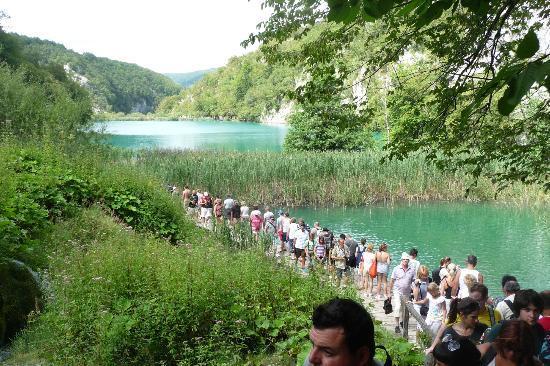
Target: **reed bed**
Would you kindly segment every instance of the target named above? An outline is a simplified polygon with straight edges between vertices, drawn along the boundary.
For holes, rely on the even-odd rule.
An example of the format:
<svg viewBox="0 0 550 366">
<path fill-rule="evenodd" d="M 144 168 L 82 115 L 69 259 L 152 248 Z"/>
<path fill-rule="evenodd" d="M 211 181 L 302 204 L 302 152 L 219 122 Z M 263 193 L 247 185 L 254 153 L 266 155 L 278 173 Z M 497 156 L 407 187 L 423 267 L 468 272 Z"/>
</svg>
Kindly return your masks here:
<svg viewBox="0 0 550 366">
<path fill-rule="evenodd" d="M 154 173 L 168 183 L 206 190 L 217 196 L 232 195 L 249 204 L 260 203 L 288 206 L 357 206 L 380 202 L 444 200 L 449 201 L 467 200 L 474 201 L 493 201 L 497 189 L 486 179 L 481 179 L 466 198 L 465 193 L 473 181 L 462 172 L 449 173 L 442 171 L 428 162 L 420 155 L 400 161 L 382 161 L 383 151 L 375 150 L 360 153 L 340 152 L 310 152 L 288 153 L 262 152 L 228 152 L 165 150 L 145 150 L 135 153 L 123 153 L 122 160 Z M 522 185 L 516 185 L 500 193 L 496 200 L 518 204 L 548 203 L 548 197 L 539 188 Z"/>
</svg>

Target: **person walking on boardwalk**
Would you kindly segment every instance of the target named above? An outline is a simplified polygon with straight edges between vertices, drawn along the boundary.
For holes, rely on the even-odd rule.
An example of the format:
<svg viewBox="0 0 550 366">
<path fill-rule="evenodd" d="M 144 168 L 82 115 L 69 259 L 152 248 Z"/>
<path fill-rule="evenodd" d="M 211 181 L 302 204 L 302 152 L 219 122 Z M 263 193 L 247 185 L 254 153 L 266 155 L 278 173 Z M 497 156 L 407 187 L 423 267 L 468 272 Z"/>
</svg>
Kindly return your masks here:
<svg viewBox="0 0 550 366">
<path fill-rule="evenodd" d="M 503 286 L 503 291 L 506 297 L 500 302 L 496 305 L 496 309 L 501 313 L 504 320 L 508 320 L 514 317 L 513 308 L 513 304 L 516 293 L 520 290 L 520 286 L 518 282 L 514 280 L 511 280 L 506 282 Z"/>
<path fill-rule="evenodd" d="M 420 262 L 417 259 L 418 254 L 418 250 L 417 249 L 413 247 L 409 252 L 410 262 L 409 260 L 409 265 L 413 270 L 415 274 L 418 272 L 420 266 Z"/>
<path fill-rule="evenodd" d="M 450 309 L 450 305 L 452 298 L 452 291 L 454 280 L 456 276 L 457 270 L 457 266 L 453 263 L 449 263 L 446 268 L 446 275 L 442 277 L 440 288 L 440 292 L 445 298 L 445 302 L 447 311 L 448 313 Z"/>
<path fill-rule="evenodd" d="M 346 260 L 349 255 L 349 249 L 345 245 L 345 240 L 341 238 L 338 241 L 338 245 L 333 248 L 331 252 L 331 258 L 334 262 L 335 269 L 336 273 L 336 287 L 339 288 L 340 286 L 342 277 L 345 275 L 344 284 L 347 284 L 347 279 L 349 276 L 349 268 L 346 263 Z"/>
<path fill-rule="evenodd" d="M 471 288 L 469 297 L 478 302 L 480 306 L 478 317 L 478 321 L 483 324 L 487 325 L 488 327 L 492 327 L 498 323 L 502 321 L 502 316 L 500 312 L 494 308 L 491 304 L 488 304 L 488 288 L 484 285 L 479 283 L 475 283 Z"/>
<path fill-rule="evenodd" d="M 401 256 L 401 263 L 393 269 L 391 276 L 390 287 L 393 293 L 392 298 L 392 302 L 396 323 L 395 332 L 400 334 L 401 328 L 400 330 L 401 304 L 401 296 L 404 296 L 408 300 L 411 293 L 411 285 L 414 280 L 415 274 L 412 268 L 408 266 L 410 258 L 406 252 L 403 252 Z"/>
<path fill-rule="evenodd" d="M 441 326 L 431 345 L 425 352 L 427 354 L 432 352 L 437 344 L 449 333 L 452 337 L 465 337 L 475 344 L 479 344 L 485 331 L 487 326 L 478 322 L 478 316 L 480 308 L 478 302 L 468 297 L 463 299 L 455 298 L 451 303 L 450 310 L 447 317 L 447 326 Z"/>
<path fill-rule="evenodd" d="M 363 287 L 370 298 L 374 293 L 373 284 L 373 278 L 370 274 L 370 269 L 372 265 L 376 260 L 376 256 L 373 252 L 373 244 L 369 242 L 366 246 L 361 258 L 363 279 Z"/>
<path fill-rule="evenodd" d="M 250 216 L 250 209 L 245 202 L 241 202 L 241 206 L 240 208 L 241 214 L 240 216 L 242 221 L 248 221 Z"/>
<path fill-rule="evenodd" d="M 250 222 L 251 230 L 256 240 L 258 240 L 260 231 L 261 231 L 263 224 L 263 217 L 257 205 L 254 205 L 253 208 L 252 212 L 250 214 Z"/>
<path fill-rule="evenodd" d="M 474 282 L 483 284 L 483 277 L 481 273 L 476 269 L 477 263 L 477 257 L 474 255 L 469 255 L 466 261 L 467 267 L 465 268 L 459 269 L 455 278 L 453 285 L 452 296 L 457 296 L 460 298 L 469 297 L 469 290 L 466 279 L 466 276 L 470 276 L 474 278 Z"/>
<path fill-rule="evenodd" d="M 263 215 L 263 224 L 265 227 L 266 223 L 271 219 L 269 218 L 274 218 L 274 213 L 271 211 L 269 206 L 266 206 L 265 208 L 265 212 Z"/>
<path fill-rule="evenodd" d="M 390 297 L 390 290 L 387 285 L 387 277 L 388 273 L 389 265 L 391 261 L 391 257 L 387 251 L 389 246 L 385 243 L 382 243 L 379 248 L 379 250 L 376 254 L 377 268 L 377 292 L 379 299 L 383 299 L 385 294 L 385 297 Z M 382 286 L 384 288 L 382 291 Z"/>
<path fill-rule="evenodd" d="M 230 223 L 232 222 L 233 215 L 233 208 L 235 204 L 235 202 L 229 193 L 223 203 L 224 209 L 224 215 L 226 220 Z"/>
<path fill-rule="evenodd" d="M 183 189 L 182 194 L 183 207 L 187 208 L 190 200 L 191 194 L 192 193 L 188 186 L 186 184 L 184 187 L 184 191 Z"/>
<path fill-rule="evenodd" d="M 295 237 L 295 266 L 298 260 L 300 261 L 302 270 L 305 269 L 306 250 L 306 246 L 309 238 L 309 233 L 306 229 L 306 224 L 302 221 L 299 225 L 297 230 L 296 230 L 294 235 Z"/>
</svg>

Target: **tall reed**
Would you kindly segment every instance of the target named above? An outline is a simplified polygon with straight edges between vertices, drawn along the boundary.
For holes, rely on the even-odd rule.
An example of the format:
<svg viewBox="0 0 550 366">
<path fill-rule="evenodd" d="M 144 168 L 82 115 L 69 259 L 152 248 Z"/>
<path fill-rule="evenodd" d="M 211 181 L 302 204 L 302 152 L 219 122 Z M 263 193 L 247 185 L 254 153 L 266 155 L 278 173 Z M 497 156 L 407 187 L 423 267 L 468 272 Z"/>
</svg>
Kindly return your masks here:
<svg viewBox="0 0 550 366">
<path fill-rule="evenodd" d="M 457 200 L 486 201 L 494 199 L 496 188 L 486 179 L 481 179 L 465 198 L 465 194 L 472 181 L 464 172 L 445 173 L 426 161 L 421 155 L 401 161 L 381 161 L 383 152 L 376 150 L 359 153 L 337 152 L 310 152 L 288 153 L 258 152 L 233 152 L 146 150 L 135 153 L 126 153 L 125 161 L 153 173 L 169 183 L 210 191 L 215 195 L 222 196 L 230 194 L 248 203 L 267 203 L 275 205 L 356 206 L 379 202 L 441 200 Z M 548 202 L 548 197 L 537 188 L 518 184 L 500 193 L 497 200 L 518 203 Z"/>
</svg>

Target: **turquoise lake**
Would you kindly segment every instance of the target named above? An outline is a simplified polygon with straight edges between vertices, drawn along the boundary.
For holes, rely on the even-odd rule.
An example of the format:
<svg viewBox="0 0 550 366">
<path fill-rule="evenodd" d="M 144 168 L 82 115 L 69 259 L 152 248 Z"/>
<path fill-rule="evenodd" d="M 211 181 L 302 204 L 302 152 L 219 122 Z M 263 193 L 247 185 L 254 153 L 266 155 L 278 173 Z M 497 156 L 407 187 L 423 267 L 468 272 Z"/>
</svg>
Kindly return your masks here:
<svg viewBox="0 0 550 366">
<path fill-rule="evenodd" d="M 389 206 L 374 206 L 366 208 L 341 208 L 319 209 L 307 208 L 291 209 L 291 215 L 304 218 L 311 225 L 315 220 L 337 233 L 350 233 L 357 239 L 365 238 L 375 243 L 386 241 L 394 258 L 414 246 L 420 251 L 419 260 L 431 269 L 435 267 L 441 257 L 449 255 L 458 265 L 463 265 L 467 255 L 474 254 L 478 256 L 479 262 L 478 268 L 484 275 L 492 296 L 500 295 L 500 279 L 503 274 L 514 274 L 523 288 L 550 289 L 550 210 L 549 206 L 535 207 L 519 207 L 515 205 L 435 202 L 410 205 L 400 204 Z M 265 151 L 280 152 L 287 130 L 287 126 L 270 126 L 253 123 L 204 120 L 190 121 L 116 121 L 97 123 L 94 128 L 107 131 L 106 142 L 121 147 L 130 148 L 211 150 L 234 151 Z"/>
<path fill-rule="evenodd" d="M 152 148 L 165 149 L 212 150 L 235 151 L 281 151 L 284 138 L 287 132 L 287 126 L 272 125 L 264 125 L 259 123 L 204 120 L 194 120 L 190 121 L 120 121 L 98 122 L 93 126 L 96 131 L 102 130 L 107 134 L 106 142 L 115 146 L 134 149 Z"/>
</svg>

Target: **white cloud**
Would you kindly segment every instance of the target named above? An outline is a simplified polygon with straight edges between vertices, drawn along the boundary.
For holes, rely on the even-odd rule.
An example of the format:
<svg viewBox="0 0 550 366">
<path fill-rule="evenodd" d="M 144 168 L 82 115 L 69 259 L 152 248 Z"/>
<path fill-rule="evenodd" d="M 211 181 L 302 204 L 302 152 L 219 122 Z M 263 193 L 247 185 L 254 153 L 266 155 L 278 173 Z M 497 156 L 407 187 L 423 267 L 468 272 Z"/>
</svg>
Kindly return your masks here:
<svg viewBox="0 0 550 366">
<path fill-rule="evenodd" d="M 268 17 L 268 12 L 260 10 L 260 0 L 157 0 L 153 1 L 99 0 L 92 1 L 68 0 L 1 0 L 0 9 L 9 15 L 10 19 L 4 21 L 4 28 L 8 31 L 58 42 L 78 52 L 89 52 L 99 56 L 138 64 L 158 72 L 184 72 L 224 65 L 229 57 L 243 54 L 253 49 L 244 50 L 239 43 L 256 30 L 256 24 Z"/>
</svg>

